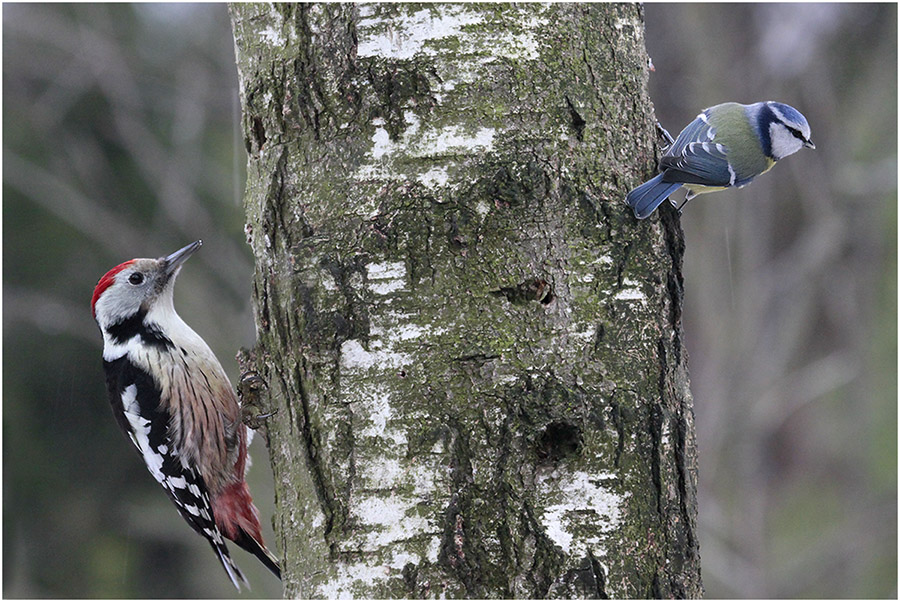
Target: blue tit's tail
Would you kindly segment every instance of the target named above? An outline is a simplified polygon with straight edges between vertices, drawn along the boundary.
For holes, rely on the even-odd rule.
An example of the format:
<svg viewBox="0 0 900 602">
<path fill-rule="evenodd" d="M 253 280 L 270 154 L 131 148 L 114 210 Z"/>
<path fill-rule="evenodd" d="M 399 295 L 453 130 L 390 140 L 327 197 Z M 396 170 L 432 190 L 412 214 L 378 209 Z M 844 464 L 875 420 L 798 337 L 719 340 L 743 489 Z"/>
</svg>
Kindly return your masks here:
<svg viewBox="0 0 900 602">
<path fill-rule="evenodd" d="M 635 216 L 639 219 L 644 219 L 651 215 L 656 208 L 672 193 L 682 186 L 680 183 L 663 182 L 661 173 L 655 177 L 632 190 L 626 197 L 626 203 L 634 210 Z"/>
</svg>

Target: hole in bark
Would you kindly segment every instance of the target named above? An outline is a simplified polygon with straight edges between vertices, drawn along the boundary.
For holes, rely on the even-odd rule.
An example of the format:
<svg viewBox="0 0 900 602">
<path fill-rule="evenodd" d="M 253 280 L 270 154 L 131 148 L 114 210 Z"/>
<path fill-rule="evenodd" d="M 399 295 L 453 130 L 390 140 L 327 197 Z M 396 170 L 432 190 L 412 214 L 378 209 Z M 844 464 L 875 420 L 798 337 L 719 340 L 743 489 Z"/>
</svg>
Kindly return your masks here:
<svg viewBox="0 0 900 602">
<path fill-rule="evenodd" d="M 253 134 L 257 144 L 257 149 L 258 151 L 262 149 L 267 140 L 263 122 L 259 117 L 253 117 L 252 124 Z"/>
<path fill-rule="evenodd" d="M 540 279 L 534 279 L 523 282 L 511 287 L 502 287 L 496 291 L 492 291 L 492 295 L 505 297 L 510 303 L 517 304 L 524 304 L 531 301 L 538 301 L 542 304 L 546 305 L 552 302 L 555 298 L 552 287 L 546 280 Z"/>
<path fill-rule="evenodd" d="M 586 121 L 582 117 L 568 97 L 565 97 L 570 115 L 572 127 L 576 134 L 576 137 L 580 142 L 583 141 L 584 130 L 586 125 Z"/>
<path fill-rule="evenodd" d="M 582 445 L 582 438 L 581 429 L 573 424 L 562 422 L 552 422 L 544 429 L 538 444 L 538 455 L 541 460 L 558 461 L 578 453 Z"/>
</svg>

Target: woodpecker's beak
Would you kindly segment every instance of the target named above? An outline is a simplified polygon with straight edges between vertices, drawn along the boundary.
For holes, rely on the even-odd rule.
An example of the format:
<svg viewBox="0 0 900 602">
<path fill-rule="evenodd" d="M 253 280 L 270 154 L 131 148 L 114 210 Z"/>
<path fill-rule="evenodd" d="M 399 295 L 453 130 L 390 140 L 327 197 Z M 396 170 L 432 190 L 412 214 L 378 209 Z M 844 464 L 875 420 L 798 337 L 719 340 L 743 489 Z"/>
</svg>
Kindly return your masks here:
<svg viewBox="0 0 900 602">
<path fill-rule="evenodd" d="M 161 259 L 163 264 L 167 280 L 173 278 L 177 273 L 183 263 L 195 252 L 202 246 L 202 241 L 199 240 Z"/>
</svg>

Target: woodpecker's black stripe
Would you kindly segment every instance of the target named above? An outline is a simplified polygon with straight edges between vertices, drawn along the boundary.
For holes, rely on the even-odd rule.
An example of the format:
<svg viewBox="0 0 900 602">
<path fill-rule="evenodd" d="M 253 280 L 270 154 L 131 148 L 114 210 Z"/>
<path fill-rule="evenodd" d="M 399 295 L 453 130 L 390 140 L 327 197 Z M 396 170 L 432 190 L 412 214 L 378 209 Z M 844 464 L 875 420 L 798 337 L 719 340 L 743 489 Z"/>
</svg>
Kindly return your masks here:
<svg viewBox="0 0 900 602">
<path fill-rule="evenodd" d="M 136 336 L 140 336 L 143 342 L 150 346 L 159 347 L 166 349 L 174 348 L 172 341 L 162 333 L 162 331 L 153 323 L 145 324 L 146 310 L 140 309 L 137 313 L 110 326 L 106 330 L 116 343 L 122 344 Z"/>
<path fill-rule="evenodd" d="M 109 398 L 116 420 L 138 450 L 155 479 L 163 486 L 179 513 L 194 530 L 208 540 L 236 587 L 238 578 L 246 583 L 246 579 L 231 559 L 224 537 L 216 526 L 208 489 L 202 476 L 192 467 L 185 467 L 170 437 L 170 427 L 171 417 L 167 411 L 161 408 L 161 389 L 150 374 L 132 363 L 127 355 L 112 361 L 104 361 Z"/>
<path fill-rule="evenodd" d="M 159 410 L 161 391 L 156 382 L 143 370 L 131 363 L 126 355 L 110 362 L 103 360 L 109 398 L 114 415 L 120 427 L 127 436 L 133 433 L 133 428 L 125 415 L 122 398 L 125 389 L 132 384 L 136 386 L 137 391 L 136 400 L 141 409 L 141 416 L 163 428 L 151 429 L 152 436 L 151 445 L 155 448 L 166 441 L 156 434 L 160 432 L 166 435 L 168 426 L 168 416 Z"/>
</svg>

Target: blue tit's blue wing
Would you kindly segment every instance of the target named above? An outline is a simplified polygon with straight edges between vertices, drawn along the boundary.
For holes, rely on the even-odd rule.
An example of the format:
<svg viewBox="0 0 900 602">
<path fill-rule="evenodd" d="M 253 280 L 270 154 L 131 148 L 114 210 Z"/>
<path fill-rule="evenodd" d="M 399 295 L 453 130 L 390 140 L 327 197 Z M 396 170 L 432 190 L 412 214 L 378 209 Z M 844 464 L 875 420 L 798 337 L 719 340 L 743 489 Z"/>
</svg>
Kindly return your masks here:
<svg viewBox="0 0 900 602">
<path fill-rule="evenodd" d="M 710 126 L 706 115 L 706 111 L 704 111 L 681 131 L 672 146 L 664 153 L 663 158 L 681 156 L 690 143 L 709 141 L 713 139 L 715 135 L 715 128 Z"/>
<path fill-rule="evenodd" d="M 698 117 L 682 130 L 672 147 L 661 158 L 659 168 L 664 182 L 686 184 L 696 184 L 708 186 L 728 186 L 734 183 L 733 174 L 728 162 L 725 147 L 715 143 L 716 128 L 709 124 L 707 111 L 703 111 Z"/>
<path fill-rule="evenodd" d="M 692 142 L 685 147 L 679 156 L 664 156 L 660 162 L 660 168 L 665 182 L 692 184 L 715 187 L 722 187 L 734 185 L 735 181 L 735 173 L 728 161 L 726 149 L 723 145 L 710 141 L 708 142 Z"/>
</svg>

